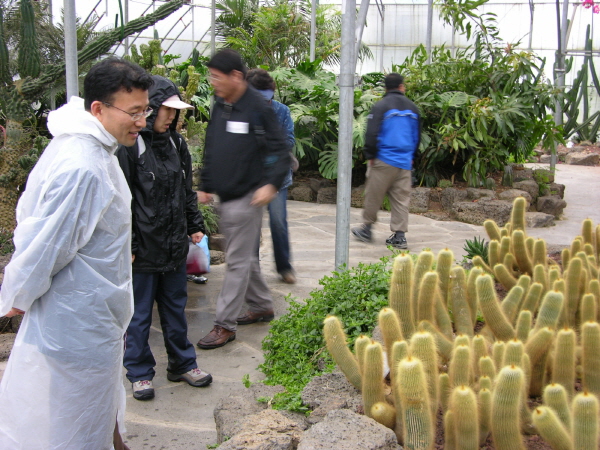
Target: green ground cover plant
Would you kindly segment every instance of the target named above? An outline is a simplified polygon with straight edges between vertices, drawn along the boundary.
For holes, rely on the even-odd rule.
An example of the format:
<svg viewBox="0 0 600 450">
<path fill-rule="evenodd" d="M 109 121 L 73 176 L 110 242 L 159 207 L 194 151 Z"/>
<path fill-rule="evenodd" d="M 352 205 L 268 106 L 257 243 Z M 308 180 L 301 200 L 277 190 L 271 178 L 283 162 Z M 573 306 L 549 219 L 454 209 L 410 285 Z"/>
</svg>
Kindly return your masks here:
<svg viewBox="0 0 600 450">
<path fill-rule="evenodd" d="M 334 363 L 326 349 L 322 333 L 322 324 L 326 316 L 331 314 L 343 316 L 345 320 L 346 332 L 352 342 L 361 334 L 370 332 L 377 322 L 377 312 L 387 304 L 391 266 L 395 254 L 381 258 L 377 263 L 365 264 L 361 263 L 356 267 L 333 272 L 331 276 L 326 276 L 318 282 L 322 287 L 312 291 L 304 304 L 288 296 L 289 307 L 288 313 L 271 323 L 271 328 L 262 345 L 265 361 L 258 367 L 266 376 L 265 383 L 271 385 L 283 385 L 288 391 L 275 397 L 273 405 L 276 409 L 285 409 L 299 411 L 307 411 L 300 400 L 300 394 L 305 385 L 315 376 L 333 370 Z"/>
</svg>

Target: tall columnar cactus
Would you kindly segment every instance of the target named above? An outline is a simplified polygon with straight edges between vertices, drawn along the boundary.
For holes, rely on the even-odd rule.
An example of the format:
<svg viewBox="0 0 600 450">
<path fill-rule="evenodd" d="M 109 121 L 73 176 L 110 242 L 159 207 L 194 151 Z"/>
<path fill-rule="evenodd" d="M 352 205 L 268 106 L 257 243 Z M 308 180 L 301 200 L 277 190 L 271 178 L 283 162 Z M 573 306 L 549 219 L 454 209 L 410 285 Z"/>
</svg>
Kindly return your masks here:
<svg viewBox="0 0 600 450">
<path fill-rule="evenodd" d="M 18 61 L 19 73 L 22 78 L 29 77 L 35 78 L 39 76 L 41 68 L 40 54 L 37 39 L 37 34 L 35 24 L 35 18 L 33 6 L 30 0 L 20 0 L 20 8 L 21 19 L 20 40 L 18 54 Z"/>
<path fill-rule="evenodd" d="M 361 389 L 362 381 L 357 360 L 347 347 L 347 338 L 340 321 L 334 316 L 328 316 L 324 322 L 324 337 L 328 350 L 340 368 L 347 378 L 356 389 Z"/>
<path fill-rule="evenodd" d="M 573 450 L 573 444 L 568 431 L 566 429 L 552 408 L 540 406 L 533 412 L 533 422 L 542 437 L 556 450 Z"/>
<path fill-rule="evenodd" d="M 572 403 L 573 425 L 573 443 L 574 450 L 578 450 L 597 449 L 599 445 L 599 420 L 598 422 L 599 410 L 598 399 L 590 393 L 585 392 L 579 394 L 574 398 Z"/>
<path fill-rule="evenodd" d="M 362 389 L 363 405 L 365 413 L 368 417 L 373 417 L 372 412 L 372 407 L 376 404 L 385 401 L 383 378 L 383 353 L 381 345 L 377 342 L 373 342 L 366 347 L 364 358 L 364 367 L 362 381 Z"/>
<path fill-rule="evenodd" d="M 586 322 L 582 327 L 581 331 L 582 351 L 582 380 L 584 389 L 598 396 L 600 395 L 600 325 L 596 322 Z"/>
<path fill-rule="evenodd" d="M 521 394 L 524 381 L 524 375 L 523 370 L 515 366 L 506 366 L 499 373 L 497 378 L 492 400 L 491 426 L 494 443 L 497 450 L 525 450 L 520 430 L 519 416 L 520 404 L 522 400 Z"/>
<path fill-rule="evenodd" d="M 410 341 L 410 352 L 412 356 L 421 360 L 426 377 L 427 384 L 431 408 L 432 420 L 435 423 L 435 416 L 437 412 L 439 395 L 438 382 L 439 377 L 437 352 L 434 338 L 429 332 L 417 332 L 412 337 Z"/>
<path fill-rule="evenodd" d="M 4 31 L 4 14 L 2 5 L 0 5 L 0 87 L 8 85 L 12 82 L 12 77 L 9 70 L 9 54 Z"/>
<path fill-rule="evenodd" d="M 433 449 L 434 443 L 434 425 L 431 414 L 431 409 L 430 400 L 427 387 L 427 379 L 421 361 L 417 358 L 409 357 L 400 362 L 398 369 L 397 383 L 394 388 L 398 390 L 402 405 L 403 431 L 403 437 L 404 447 L 408 449 L 421 450 L 429 450 Z"/>
<path fill-rule="evenodd" d="M 564 387 L 560 384 L 553 384 L 546 385 L 543 392 L 543 403 L 554 410 L 566 430 L 570 432 L 572 425 L 572 420 L 567 393 Z"/>
<path fill-rule="evenodd" d="M 506 341 L 515 337 L 515 332 L 512 326 L 500 308 L 492 278 L 488 275 L 482 275 L 477 279 L 476 284 L 477 295 L 479 299 L 479 304 L 487 324 L 498 339 Z"/>
<path fill-rule="evenodd" d="M 456 448 L 462 450 L 475 450 L 479 449 L 479 435 L 480 431 L 479 422 L 479 415 L 477 401 L 477 397 L 474 391 L 468 386 L 460 386 L 453 389 L 450 400 L 451 410 L 454 414 L 454 430 Z"/>
<path fill-rule="evenodd" d="M 411 337 L 415 330 L 413 315 L 412 297 L 413 293 L 413 267 L 412 258 L 406 254 L 400 255 L 394 260 L 389 293 L 389 305 L 397 314 L 401 320 L 402 334 L 407 340 Z"/>
<path fill-rule="evenodd" d="M 558 331 L 556 339 L 556 346 L 553 359 L 552 378 L 552 382 L 562 385 L 571 399 L 574 393 L 575 375 L 575 361 L 576 339 L 575 330 L 566 328 Z"/>
</svg>

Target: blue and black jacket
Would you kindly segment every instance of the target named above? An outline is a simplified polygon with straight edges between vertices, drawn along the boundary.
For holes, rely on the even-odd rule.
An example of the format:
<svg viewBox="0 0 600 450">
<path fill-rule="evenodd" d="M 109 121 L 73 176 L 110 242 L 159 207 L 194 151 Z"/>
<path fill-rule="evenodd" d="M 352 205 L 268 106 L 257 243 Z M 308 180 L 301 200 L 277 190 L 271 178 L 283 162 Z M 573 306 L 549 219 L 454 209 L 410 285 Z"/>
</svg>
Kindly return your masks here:
<svg viewBox="0 0 600 450">
<path fill-rule="evenodd" d="M 416 105 L 398 90 L 392 90 L 387 92 L 383 98 L 373 106 L 368 120 L 364 153 L 367 160 L 377 158 L 389 165 L 411 171 L 414 154 L 419 147 L 421 130 L 420 112 Z M 394 111 L 398 114 L 407 114 L 415 119 L 407 121 L 407 125 L 393 131 L 402 136 L 400 140 L 411 143 L 408 147 L 404 146 L 401 148 L 388 145 L 381 140 L 382 136 L 384 117 Z"/>
</svg>

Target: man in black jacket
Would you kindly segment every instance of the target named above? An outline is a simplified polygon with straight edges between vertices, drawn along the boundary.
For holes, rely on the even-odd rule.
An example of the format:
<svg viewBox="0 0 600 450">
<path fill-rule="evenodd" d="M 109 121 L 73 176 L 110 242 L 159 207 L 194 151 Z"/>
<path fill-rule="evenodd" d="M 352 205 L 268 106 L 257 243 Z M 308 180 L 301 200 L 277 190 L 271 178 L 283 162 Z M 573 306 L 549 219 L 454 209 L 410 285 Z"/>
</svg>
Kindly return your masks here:
<svg viewBox="0 0 600 450">
<path fill-rule="evenodd" d="M 396 73 L 390 73 L 385 78 L 386 95 L 374 105 L 368 118 L 364 153 L 368 163 L 363 214 L 364 223 L 360 226 L 352 229 L 352 233 L 359 241 L 368 242 L 372 240 L 371 225 L 377 221 L 377 213 L 387 192 L 391 208 L 391 217 L 390 228 L 393 233 L 386 241 L 387 244 L 400 249 L 408 249 L 405 234 L 408 229 L 408 224 L 411 183 L 411 172 L 413 159 L 420 142 L 420 114 L 416 105 L 404 96 L 405 89 L 402 76 Z"/>
<path fill-rule="evenodd" d="M 153 111 L 146 121 L 146 128 L 142 129 L 134 147 L 119 147 L 117 156 L 132 193 L 133 232 L 132 239 L 134 304 L 134 314 L 127 331 L 124 365 L 127 369 L 127 377 L 132 382 L 134 399 L 147 400 L 154 397 L 153 381 L 155 361 L 148 342 L 154 301 L 156 301 L 168 357 L 167 378 L 171 381 L 185 381 L 196 388 L 211 384 L 212 376 L 198 368 L 194 347 L 187 338 L 187 324 L 185 313 L 187 298 L 186 262 L 190 237 L 193 243 L 199 243 L 204 233 L 203 218 L 198 209 L 196 193 L 192 189 L 191 157 L 186 144 L 181 135 L 175 130 L 180 110 L 194 107 L 181 101 L 178 89 L 172 81 L 160 76 L 152 76 L 154 83 L 149 92 L 150 107 Z"/>
<path fill-rule="evenodd" d="M 211 81 L 217 98 L 211 114 L 211 118 L 207 131 L 199 201 L 206 203 L 212 201 L 212 193 L 218 194 L 221 202 L 219 211 L 220 217 L 219 229 L 225 235 L 227 269 L 222 289 L 217 300 L 216 317 L 212 331 L 197 343 L 200 349 L 211 349 L 220 347 L 235 339 L 237 326 L 262 321 L 271 321 L 274 316 L 272 297 L 260 271 L 256 246 L 259 240 L 263 209 L 276 195 L 290 168 L 289 149 L 274 112 L 261 94 L 247 84 L 245 77 L 246 70 L 239 54 L 227 48 L 217 53 L 208 63 Z M 249 310 L 239 317 L 244 301 L 249 304 Z"/>
</svg>

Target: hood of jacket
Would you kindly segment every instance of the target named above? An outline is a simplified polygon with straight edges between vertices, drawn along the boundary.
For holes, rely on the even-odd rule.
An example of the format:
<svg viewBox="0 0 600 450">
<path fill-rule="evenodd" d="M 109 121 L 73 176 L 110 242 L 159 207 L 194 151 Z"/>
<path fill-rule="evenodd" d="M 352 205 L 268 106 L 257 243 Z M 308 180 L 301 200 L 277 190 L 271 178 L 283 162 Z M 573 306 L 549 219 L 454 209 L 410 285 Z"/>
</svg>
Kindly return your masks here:
<svg viewBox="0 0 600 450">
<path fill-rule="evenodd" d="M 115 151 L 118 146 L 116 138 L 109 133 L 104 127 L 100 121 L 84 108 L 84 100 L 79 97 L 73 96 L 69 102 L 56 110 L 49 113 L 47 123 L 50 133 L 55 137 L 66 135 L 90 135 L 97 139 L 101 144 L 109 149 L 111 153 Z"/>
<path fill-rule="evenodd" d="M 181 96 L 178 88 L 170 79 L 156 75 L 152 75 L 153 83 L 148 92 L 149 98 L 149 107 L 153 109 L 152 113 L 146 120 L 146 126 L 141 132 L 153 132 L 153 126 L 158 114 L 158 111 L 164 101 L 176 94 L 181 100 Z M 174 119 L 170 126 L 170 130 L 175 130 L 179 118 L 180 110 L 176 110 L 176 114 Z"/>
</svg>

